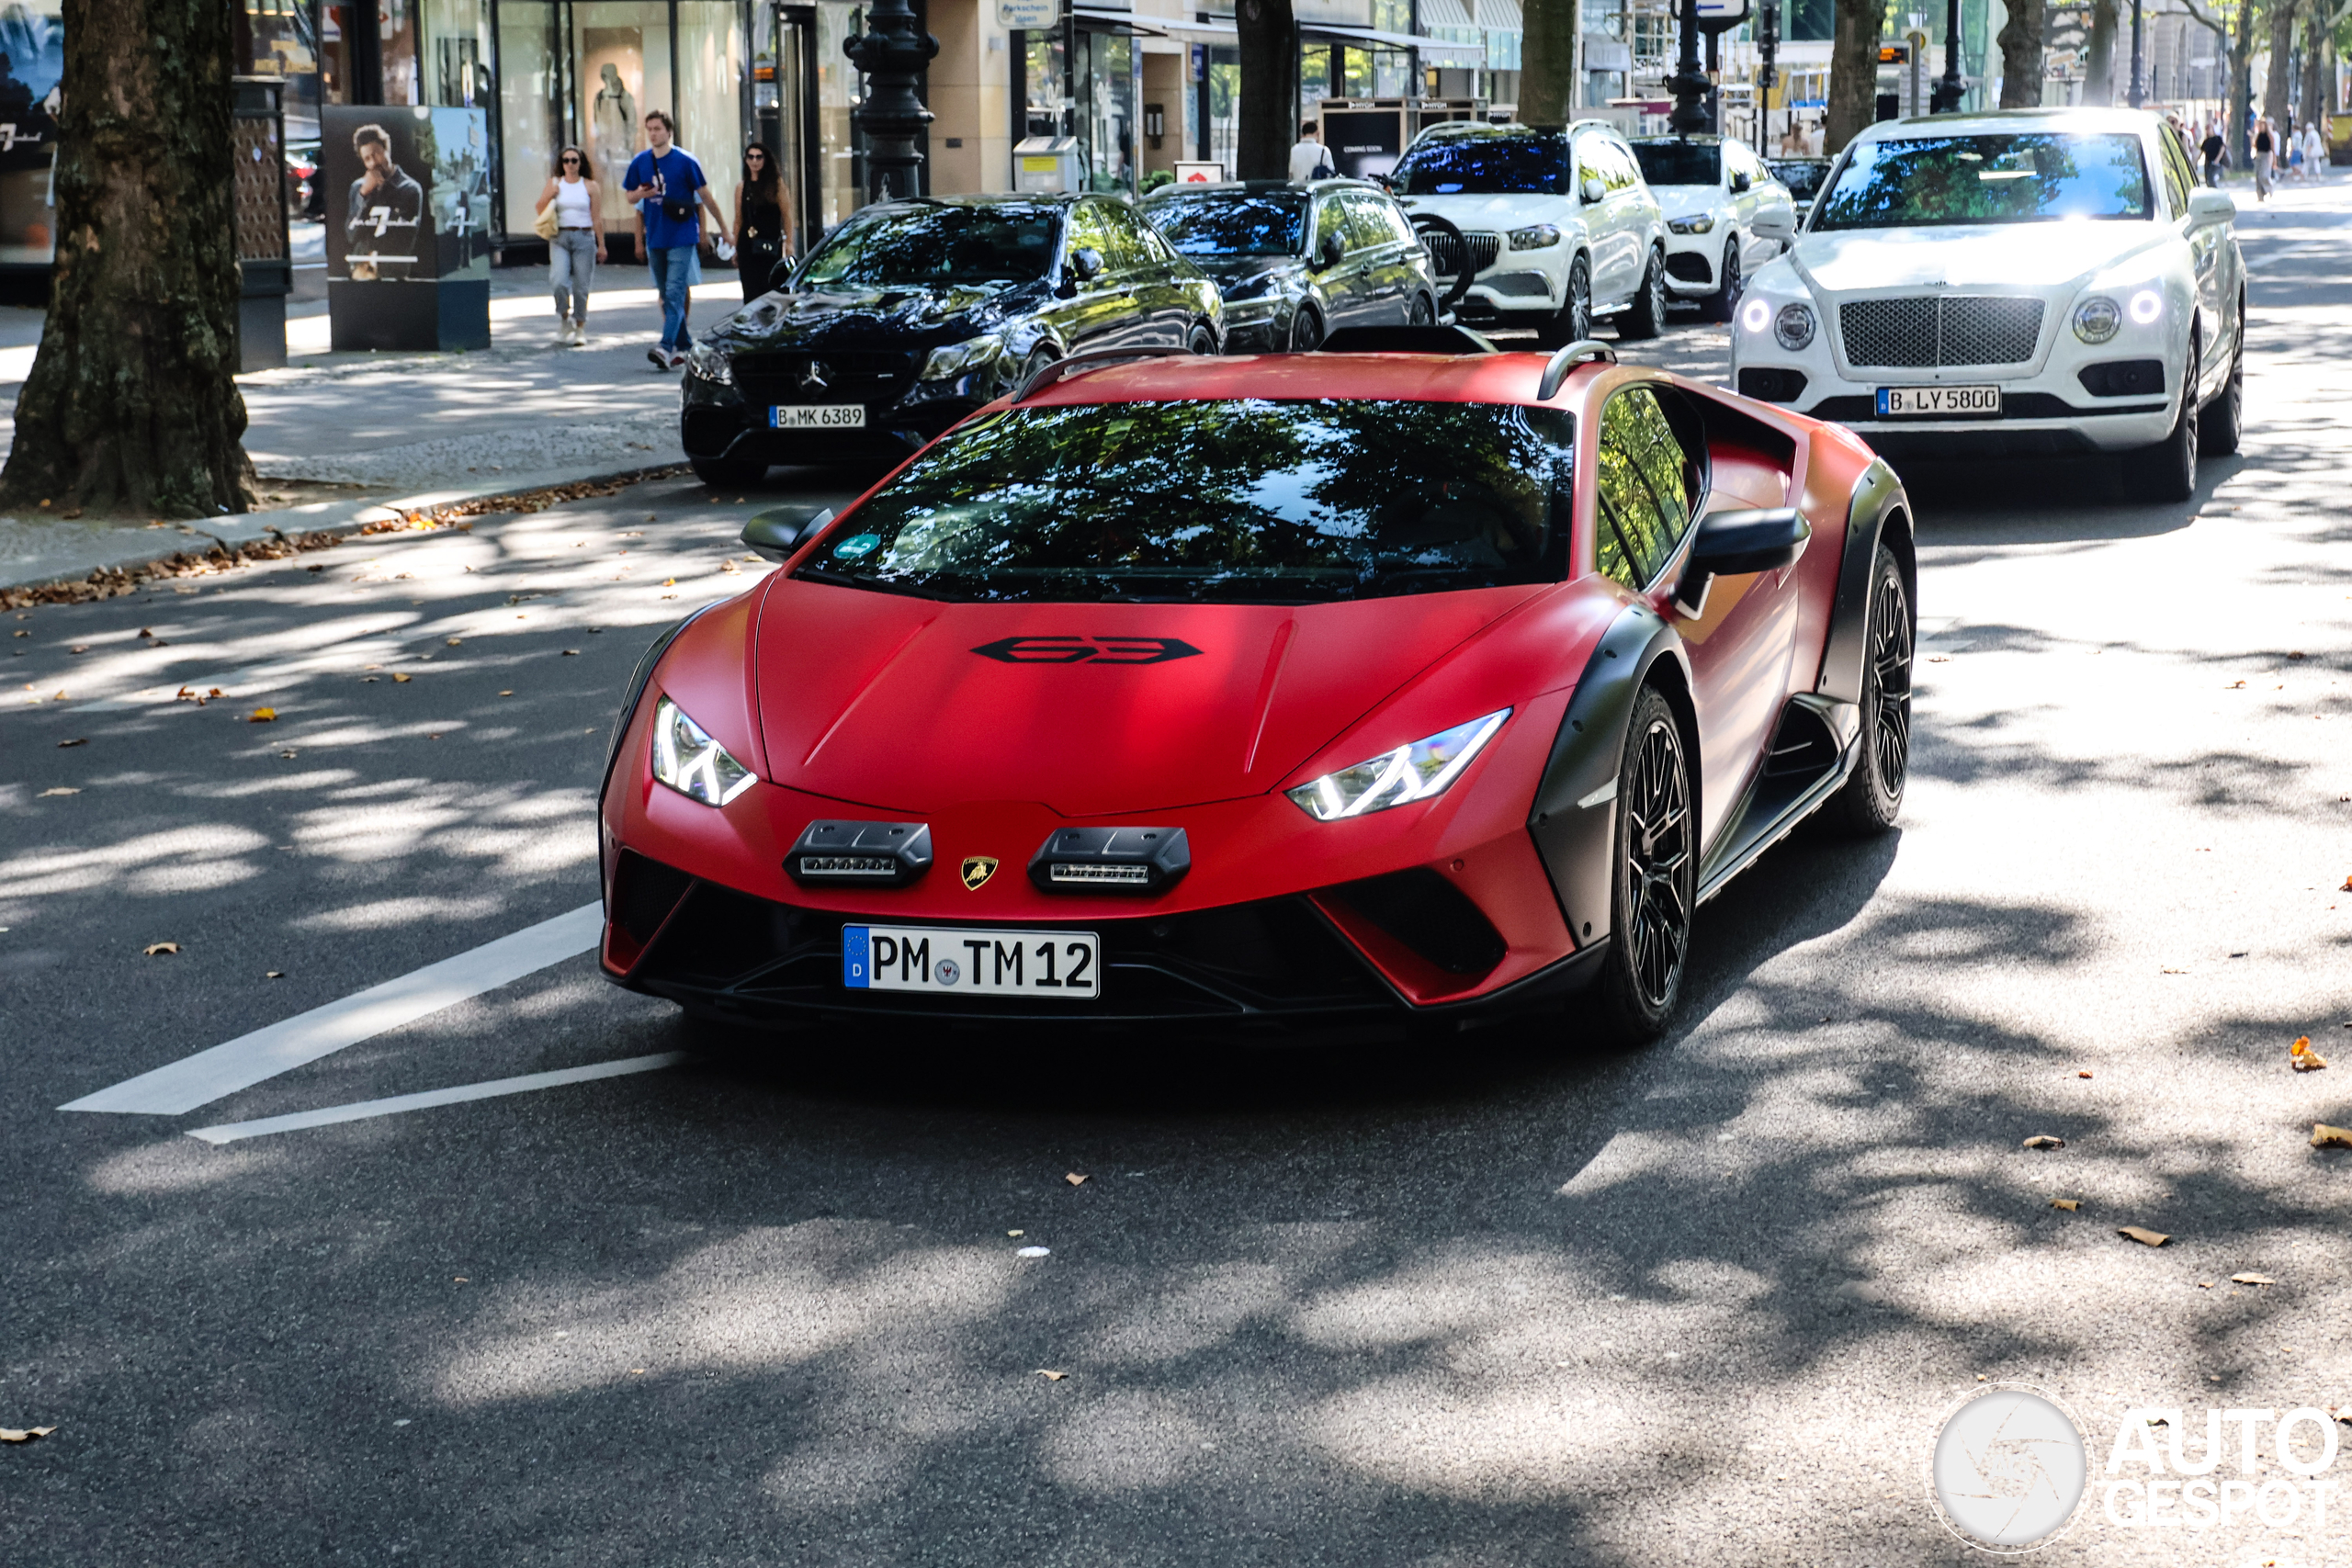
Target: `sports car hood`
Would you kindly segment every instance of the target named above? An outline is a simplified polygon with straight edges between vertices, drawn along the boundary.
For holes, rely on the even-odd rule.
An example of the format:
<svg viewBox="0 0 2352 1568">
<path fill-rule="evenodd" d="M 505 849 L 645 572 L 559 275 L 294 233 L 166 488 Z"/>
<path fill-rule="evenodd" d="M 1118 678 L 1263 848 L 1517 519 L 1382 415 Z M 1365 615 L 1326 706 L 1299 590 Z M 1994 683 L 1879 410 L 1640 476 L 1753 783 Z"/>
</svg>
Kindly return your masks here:
<svg viewBox="0 0 2352 1568">
<path fill-rule="evenodd" d="M 1832 294 L 1887 288 L 1993 286 L 2022 290 L 2053 290 L 2084 279 L 2138 250 L 2160 243 L 2172 231 L 2147 221 L 2068 222 L 1844 231 L 1803 235 L 1789 258 L 1815 292 Z"/>
<path fill-rule="evenodd" d="M 1504 231 L 1538 222 L 1560 223 L 1574 210 L 1567 196 L 1538 192 L 1491 195 L 1451 195 L 1416 196 L 1401 198 L 1400 205 L 1409 215 L 1429 212 L 1443 218 L 1466 231 Z"/>
<path fill-rule="evenodd" d="M 965 801 L 1038 801 L 1070 818 L 1140 813 L 1266 792 L 1399 687 L 1543 588 L 1515 587 L 1309 606 L 946 603 L 781 578 L 765 596 L 754 636 L 758 711 L 770 774 L 775 783 L 866 807 L 913 815 Z"/>
<path fill-rule="evenodd" d="M 943 285 L 880 289 L 773 293 L 749 303 L 712 332 L 711 339 L 736 349 L 790 349 L 871 344 L 878 340 L 914 346 L 924 341 L 954 342 L 989 331 L 1040 305 L 1047 295 L 1046 283 L 1024 284 Z"/>
</svg>

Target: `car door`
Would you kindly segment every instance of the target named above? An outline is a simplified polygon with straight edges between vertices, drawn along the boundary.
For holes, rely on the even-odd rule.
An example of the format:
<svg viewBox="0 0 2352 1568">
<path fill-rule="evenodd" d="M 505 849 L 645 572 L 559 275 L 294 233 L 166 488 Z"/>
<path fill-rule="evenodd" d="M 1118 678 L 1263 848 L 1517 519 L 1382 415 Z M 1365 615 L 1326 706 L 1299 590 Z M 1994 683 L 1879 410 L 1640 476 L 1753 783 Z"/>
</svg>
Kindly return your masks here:
<svg viewBox="0 0 2352 1568">
<path fill-rule="evenodd" d="M 1182 347 L 1192 321 L 1192 303 L 1163 240 L 1152 231 L 1147 221 L 1123 203 L 1106 202 L 1101 207 L 1102 220 L 1117 254 L 1114 268 L 1127 287 L 1134 308 L 1131 342 L 1141 345 Z"/>
<path fill-rule="evenodd" d="M 1596 131 L 1577 135 L 1573 145 L 1572 175 L 1590 248 L 1592 292 L 1595 305 L 1616 304 L 1630 295 L 1635 280 L 1626 276 L 1629 246 L 1624 231 L 1624 208 L 1622 202 L 1612 205 L 1617 185 L 1608 154 L 1608 138 Z M 1589 201 L 1597 182 L 1599 199 Z"/>
<path fill-rule="evenodd" d="M 1728 221 L 1740 239 L 1743 272 L 1760 259 L 1756 254 L 1755 231 L 1758 210 L 1763 206 L 1770 181 L 1745 146 L 1727 141 L 1722 142 L 1722 164 L 1720 173 Z"/>
<path fill-rule="evenodd" d="M 1393 245 L 1391 266 L 1398 284 L 1392 301 L 1396 308 L 1395 321 L 1409 325 L 1415 298 L 1426 296 L 1433 304 L 1439 293 L 1427 253 L 1406 215 L 1392 197 L 1382 194 L 1365 196 L 1374 218 L 1390 236 Z"/>
<path fill-rule="evenodd" d="M 1595 542 L 1599 567 L 1676 626 L 1690 662 L 1702 810 L 1700 843 L 1711 845 L 1737 806 L 1758 765 L 1785 699 L 1797 622 L 1798 598 L 1790 570 L 1722 578 L 1711 584 L 1701 615 L 1692 616 L 1674 602 L 1680 559 L 1692 522 L 1706 508 L 1704 426 L 1684 394 L 1662 383 L 1639 383 L 1616 391 L 1603 407 L 1597 444 Z"/>
<path fill-rule="evenodd" d="M 1060 288 L 1066 305 L 1054 313 L 1063 326 L 1069 351 L 1132 346 L 1140 335 L 1140 311 L 1129 279 L 1121 276 L 1117 256 L 1118 240 L 1109 223 L 1109 203 L 1091 197 L 1072 205 L 1065 234 Z M 1102 258 L 1102 270 L 1091 278 L 1079 278 L 1074 263 L 1080 250 L 1091 250 Z"/>
<path fill-rule="evenodd" d="M 2168 126 L 2159 130 L 2160 156 L 2170 209 L 2176 214 L 2175 228 L 2189 247 L 2201 320 L 2209 323 L 2201 344 L 2200 375 L 2231 350 L 2236 301 L 2235 287 L 2227 265 L 2231 225 L 2221 222 L 2199 223 L 2188 212 L 2190 195 L 2198 186 L 2195 166 Z"/>
<path fill-rule="evenodd" d="M 1364 325 L 1402 325 L 1408 319 L 1408 289 L 1413 275 L 1405 254 L 1407 244 L 1387 221 L 1385 199 L 1369 191 L 1350 191 L 1343 196 L 1351 251 L 1361 255 L 1365 287 Z"/>
<path fill-rule="evenodd" d="M 1321 300 L 1328 330 L 1370 324 L 1366 262 L 1342 191 L 1325 191 L 1315 200 L 1306 253 L 1309 274 Z M 1338 259 L 1328 259 L 1327 243 L 1337 241 Z"/>
</svg>

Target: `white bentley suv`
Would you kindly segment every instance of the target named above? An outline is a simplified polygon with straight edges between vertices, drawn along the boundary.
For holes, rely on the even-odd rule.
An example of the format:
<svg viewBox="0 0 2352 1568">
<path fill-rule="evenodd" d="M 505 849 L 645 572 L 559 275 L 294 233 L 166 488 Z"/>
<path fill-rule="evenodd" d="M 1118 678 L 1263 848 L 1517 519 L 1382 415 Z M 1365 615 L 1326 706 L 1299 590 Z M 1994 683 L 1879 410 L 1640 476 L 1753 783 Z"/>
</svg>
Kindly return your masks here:
<svg viewBox="0 0 2352 1568">
<path fill-rule="evenodd" d="M 1793 248 L 1752 276 L 1732 334 L 1737 390 L 1850 426 L 1888 456 L 1953 457 L 2134 451 L 2123 479 L 2143 500 L 2182 500 L 2193 492 L 2199 452 L 2234 452 L 2240 433 L 2245 280 L 2228 197 L 2199 186 L 2188 148 L 2165 122 L 2143 110 L 2031 109 L 1880 122 L 1857 137 L 1834 166 Z"/>
<path fill-rule="evenodd" d="M 1578 121 L 1561 131 L 1462 121 L 1434 125 L 1418 136 L 1387 179 L 1408 217 L 1442 217 L 1460 231 L 1463 256 L 1444 231 L 1423 234 L 1442 282 L 1470 267 L 1473 280 L 1454 307 L 1454 320 L 1474 327 L 1533 327 L 1545 345 L 1556 347 L 1589 336 L 1595 318 L 1615 316 L 1623 337 L 1653 338 L 1663 329 L 1667 303 L 1666 234 L 1663 216 L 1623 136 L 1605 121 Z"/>
</svg>

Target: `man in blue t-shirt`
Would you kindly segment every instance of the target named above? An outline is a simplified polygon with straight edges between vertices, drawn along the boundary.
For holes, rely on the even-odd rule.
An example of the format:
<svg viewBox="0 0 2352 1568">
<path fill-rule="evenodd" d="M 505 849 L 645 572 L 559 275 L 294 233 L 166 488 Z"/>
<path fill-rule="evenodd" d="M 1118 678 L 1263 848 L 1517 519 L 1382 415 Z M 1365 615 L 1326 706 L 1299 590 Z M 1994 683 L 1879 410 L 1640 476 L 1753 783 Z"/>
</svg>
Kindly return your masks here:
<svg viewBox="0 0 2352 1568">
<path fill-rule="evenodd" d="M 624 178 L 623 197 L 639 205 L 644 226 L 648 261 L 663 307 L 663 333 L 660 344 L 647 355 L 659 369 L 672 369 L 684 363 L 687 339 L 685 324 L 690 288 L 699 280 L 698 253 L 701 235 L 701 208 L 708 209 L 722 244 L 729 241 L 727 224 L 696 160 L 673 144 L 673 129 L 668 114 L 657 109 L 648 112 L 643 121 L 650 146 L 632 160 Z"/>
</svg>

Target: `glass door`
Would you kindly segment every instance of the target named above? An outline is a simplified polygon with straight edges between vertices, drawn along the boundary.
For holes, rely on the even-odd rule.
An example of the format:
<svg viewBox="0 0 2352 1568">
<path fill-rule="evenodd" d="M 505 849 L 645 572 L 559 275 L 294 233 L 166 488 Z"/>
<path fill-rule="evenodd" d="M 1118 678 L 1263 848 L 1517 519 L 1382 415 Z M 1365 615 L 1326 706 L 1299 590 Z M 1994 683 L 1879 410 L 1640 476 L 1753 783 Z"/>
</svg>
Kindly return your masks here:
<svg viewBox="0 0 2352 1568">
<path fill-rule="evenodd" d="M 820 179 L 812 46 L 817 13 L 812 6 L 785 6 L 763 10 L 755 50 L 755 115 L 758 138 L 773 153 L 786 186 L 786 212 L 795 256 L 804 255 L 819 227 L 818 192 Z"/>
<path fill-rule="evenodd" d="M 503 231 L 511 237 L 531 236 L 538 197 L 555 170 L 558 151 L 568 139 L 563 109 L 567 96 L 561 75 L 563 60 L 556 7 L 550 4 L 522 4 L 510 0 L 498 11 L 498 44 L 502 179 Z M 594 177 L 608 178 L 602 170 L 592 167 Z"/>
<path fill-rule="evenodd" d="M 673 113 L 669 4 L 664 0 L 582 0 L 572 7 L 573 79 L 580 100 L 582 135 L 601 187 L 599 222 L 616 253 L 641 260 L 638 215 L 621 195 L 626 171 L 636 153 L 647 146 L 641 119 L 653 107 Z"/>
</svg>

